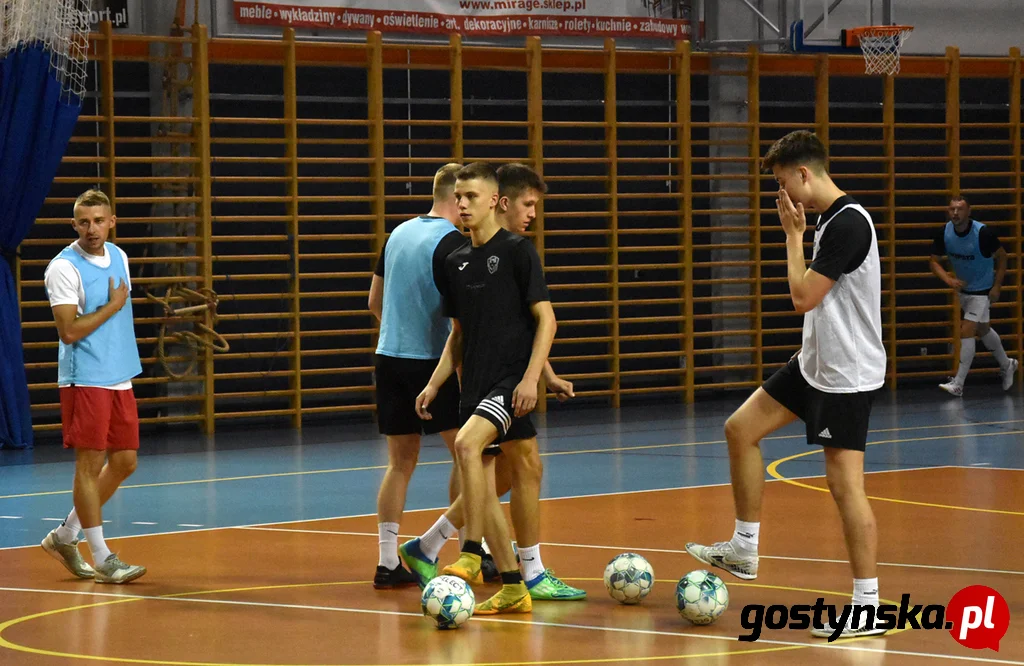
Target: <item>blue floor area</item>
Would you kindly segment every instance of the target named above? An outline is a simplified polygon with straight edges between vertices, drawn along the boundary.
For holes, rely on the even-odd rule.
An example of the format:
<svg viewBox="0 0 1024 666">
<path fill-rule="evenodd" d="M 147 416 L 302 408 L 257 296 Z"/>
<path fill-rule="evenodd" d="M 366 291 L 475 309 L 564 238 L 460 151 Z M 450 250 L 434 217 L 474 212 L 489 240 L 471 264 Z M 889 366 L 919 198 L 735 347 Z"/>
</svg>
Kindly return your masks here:
<svg viewBox="0 0 1024 666">
<path fill-rule="evenodd" d="M 139 469 L 104 509 L 108 537 L 373 514 L 376 494 L 387 460 L 385 443 L 370 423 L 342 427 L 314 426 L 301 431 L 265 428 L 224 433 L 209 438 L 189 433 L 144 436 Z M 594 408 L 554 408 L 549 414 L 536 417 L 545 468 L 544 498 L 564 497 L 729 483 L 728 457 L 722 434 L 723 422 L 745 395 L 728 400 L 699 402 L 695 405 L 630 406 L 618 411 Z M 869 442 L 880 442 L 867 449 L 866 468 L 873 471 L 952 465 L 1024 469 L 1024 414 L 1020 392 L 978 391 L 963 399 L 948 398 L 934 390 L 900 391 L 898 397 L 882 392 L 873 411 Z M 50 443 L 29 451 L 0 451 L 0 547 L 35 545 L 70 509 L 74 454 Z M 409 492 L 407 510 L 444 506 L 451 459 L 439 438 L 426 438 Z M 762 443 L 766 463 L 807 450 L 802 424 L 797 422 Z M 822 455 L 810 455 L 781 465 L 779 472 L 788 477 L 823 475 Z"/>
</svg>

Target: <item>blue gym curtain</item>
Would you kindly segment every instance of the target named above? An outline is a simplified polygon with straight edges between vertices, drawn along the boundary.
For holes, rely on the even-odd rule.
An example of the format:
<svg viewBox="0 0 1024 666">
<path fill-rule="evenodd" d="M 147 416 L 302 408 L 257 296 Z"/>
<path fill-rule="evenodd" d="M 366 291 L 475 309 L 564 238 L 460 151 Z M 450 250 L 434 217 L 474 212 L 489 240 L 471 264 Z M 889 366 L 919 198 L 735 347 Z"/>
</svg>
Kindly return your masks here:
<svg viewBox="0 0 1024 666">
<path fill-rule="evenodd" d="M 51 52 L 41 45 L 23 45 L 8 52 L 0 65 L 0 250 L 6 260 L 0 261 L 0 448 L 30 448 L 33 440 L 29 399 L 23 353 L 18 295 L 12 270 L 16 250 L 29 231 L 46 197 L 78 118 L 81 99 L 63 90 L 57 73 L 51 66 Z"/>
</svg>

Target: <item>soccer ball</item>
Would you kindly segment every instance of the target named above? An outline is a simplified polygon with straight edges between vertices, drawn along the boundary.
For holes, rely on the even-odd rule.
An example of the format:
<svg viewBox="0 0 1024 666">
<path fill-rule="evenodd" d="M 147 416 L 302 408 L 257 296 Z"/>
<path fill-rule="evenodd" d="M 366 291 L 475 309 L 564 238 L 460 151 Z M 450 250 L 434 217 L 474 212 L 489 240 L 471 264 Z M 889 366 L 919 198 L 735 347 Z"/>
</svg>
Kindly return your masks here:
<svg viewBox="0 0 1024 666">
<path fill-rule="evenodd" d="M 606 567 L 604 574 L 604 581 L 610 595 L 615 600 L 628 605 L 637 604 L 650 593 L 655 580 L 653 569 L 647 560 L 640 555 L 633 553 L 623 553 L 612 559 Z"/>
<path fill-rule="evenodd" d="M 678 610 L 681 616 L 696 625 L 707 625 L 712 623 L 728 608 L 729 598 L 728 589 L 720 577 L 705 570 L 695 570 L 682 577 L 676 587 L 676 598 Z"/>
<path fill-rule="evenodd" d="M 432 618 L 439 629 L 455 629 L 465 623 L 474 613 L 475 596 L 470 586 L 457 576 L 444 575 L 432 579 L 425 588 L 421 597 L 421 608 L 424 615 Z"/>
</svg>

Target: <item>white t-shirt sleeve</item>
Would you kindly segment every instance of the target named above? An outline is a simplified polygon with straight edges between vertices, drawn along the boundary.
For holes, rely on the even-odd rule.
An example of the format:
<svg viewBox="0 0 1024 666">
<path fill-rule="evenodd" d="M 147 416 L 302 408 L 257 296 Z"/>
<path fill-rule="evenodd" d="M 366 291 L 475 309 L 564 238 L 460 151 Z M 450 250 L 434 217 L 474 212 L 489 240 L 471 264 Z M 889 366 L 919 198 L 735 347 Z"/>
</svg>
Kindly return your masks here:
<svg viewBox="0 0 1024 666">
<path fill-rule="evenodd" d="M 58 258 L 53 260 L 49 265 L 44 276 L 44 280 L 51 308 L 60 305 L 75 305 L 80 306 L 81 277 L 78 271 L 71 262 L 65 259 Z"/>
<path fill-rule="evenodd" d="M 127 284 L 129 292 L 130 292 L 132 288 L 130 276 L 130 271 L 128 267 L 128 258 L 124 250 L 119 247 L 116 248 L 120 254 L 125 268 L 125 272 L 127 277 Z"/>
</svg>

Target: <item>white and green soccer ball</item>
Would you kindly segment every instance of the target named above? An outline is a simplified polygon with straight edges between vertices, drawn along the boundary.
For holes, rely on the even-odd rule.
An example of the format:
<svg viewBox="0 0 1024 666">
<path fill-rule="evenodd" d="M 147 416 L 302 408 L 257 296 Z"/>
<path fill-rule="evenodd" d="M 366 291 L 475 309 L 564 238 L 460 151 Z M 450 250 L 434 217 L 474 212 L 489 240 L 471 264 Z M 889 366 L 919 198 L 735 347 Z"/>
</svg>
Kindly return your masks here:
<svg viewBox="0 0 1024 666">
<path fill-rule="evenodd" d="M 720 577 L 705 570 L 694 570 L 682 577 L 676 587 L 676 598 L 678 610 L 681 616 L 696 625 L 707 625 L 712 623 L 728 608 L 729 598 L 729 593 L 725 584 Z"/>
<path fill-rule="evenodd" d="M 637 604 L 650 593 L 655 580 L 653 569 L 647 560 L 640 555 L 633 553 L 623 553 L 612 559 L 606 567 L 604 574 L 604 582 L 611 597 L 620 603 L 629 605 Z"/>
<path fill-rule="evenodd" d="M 474 614 L 475 596 L 471 587 L 460 578 L 448 575 L 442 575 L 431 580 L 424 589 L 421 598 L 421 608 L 424 615 L 433 619 L 439 629 L 455 629 L 462 625 Z"/>
</svg>

